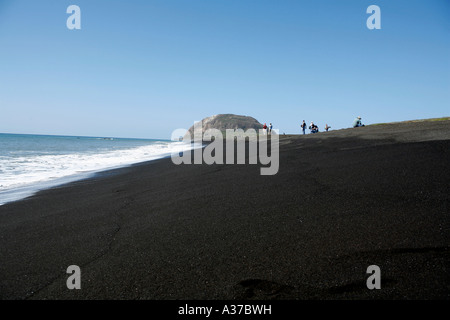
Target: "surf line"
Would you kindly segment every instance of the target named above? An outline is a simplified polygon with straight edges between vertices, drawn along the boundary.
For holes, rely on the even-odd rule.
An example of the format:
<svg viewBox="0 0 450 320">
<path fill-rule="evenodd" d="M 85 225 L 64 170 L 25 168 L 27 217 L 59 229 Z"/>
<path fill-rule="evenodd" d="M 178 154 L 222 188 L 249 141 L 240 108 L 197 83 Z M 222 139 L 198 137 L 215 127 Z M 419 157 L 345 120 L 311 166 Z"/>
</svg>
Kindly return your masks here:
<svg viewBox="0 0 450 320">
<path fill-rule="evenodd" d="M 275 133 L 266 135 L 263 129 L 256 130 L 251 128 L 245 131 L 242 129 L 226 129 L 225 139 L 221 130 L 211 128 L 203 131 L 201 121 L 194 123 L 194 138 L 189 130 L 183 137 L 183 142 L 194 142 L 194 144 L 202 145 L 205 141 L 209 142 L 205 148 L 196 148 L 183 152 L 182 155 L 175 153 L 171 155 L 172 161 L 175 165 L 186 164 L 192 164 L 192 151 L 194 154 L 194 164 L 224 164 L 223 149 L 224 151 L 224 140 L 226 144 L 226 155 L 225 164 L 235 164 L 236 157 L 236 164 L 246 164 L 246 141 L 248 138 L 248 164 L 258 164 L 258 160 L 261 165 L 266 166 L 260 168 L 260 175 L 275 175 L 279 169 L 279 135 Z M 270 154 L 269 156 L 268 137 L 270 137 Z M 176 129 L 174 133 L 180 130 L 187 131 L 184 129 Z M 236 156 L 235 155 L 235 148 L 236 144 Z"/>
</svg>

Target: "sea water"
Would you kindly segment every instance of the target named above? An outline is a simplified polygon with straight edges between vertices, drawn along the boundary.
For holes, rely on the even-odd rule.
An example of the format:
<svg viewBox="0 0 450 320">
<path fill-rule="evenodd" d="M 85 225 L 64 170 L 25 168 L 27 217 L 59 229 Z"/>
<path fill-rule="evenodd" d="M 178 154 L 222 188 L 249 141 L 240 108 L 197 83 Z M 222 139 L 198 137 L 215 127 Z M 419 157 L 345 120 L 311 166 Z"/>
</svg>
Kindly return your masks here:
<svg viewBox="0 0 450 320">
<path fill-rule="evenodd" d="M 186 143 L 167 140 L 139 139 L 133 139 L 102 137 L 86 137 L 14 134 L 0 134 L 0 205 L 27 197 L 40 190 L 52 187 L 69 182 L 90 177 L 96 172 L 161 158 L 190 149 L 191 145 Z"/>
</svg>

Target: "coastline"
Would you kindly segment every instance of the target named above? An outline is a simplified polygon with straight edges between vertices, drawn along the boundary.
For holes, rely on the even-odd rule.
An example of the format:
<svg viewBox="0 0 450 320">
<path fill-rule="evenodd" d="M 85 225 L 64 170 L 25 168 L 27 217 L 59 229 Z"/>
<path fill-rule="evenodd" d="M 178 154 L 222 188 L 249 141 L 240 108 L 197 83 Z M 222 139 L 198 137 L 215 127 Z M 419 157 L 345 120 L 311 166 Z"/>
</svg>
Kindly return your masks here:
<svg viewBox="0 0 450 320">
<path fill-rule="evenodd" d="M 274 176 L 259 175 L 260 165 L 175 165 L 167 157 L 100 173 L 93 177 L 39 192 L 24 200 L 0 206 L 0 246 L 2 250 L 0 269 L 0 299 L 257 299 L 448 299 L 450 295 L 450 274 L 446 267 L 450 261 L 450 228 L 448 183 L 450 148 L 449 121 L 441 123 L 401 124 L 393 127 L 379 126 L 326 132 L 307 136 L 280 136 L 280 171 Z M 379 265 L 382 271 L 382 290 L 368 290 L 365 284 L 367 266 Z M 74 264 L 80 266 L 82 273 L 82 290 L 68 290 L 66 268 Z"/>
<path fill-rule="evenodd" d="M 73 170 L 70 174 L 61 175 L 61 173 L 57 173 L 53 178 L 40 181 L 36 181 L 29 183 L 21 183 L 14 187 L 2 190 L 0 190 L 0 206 L 1 206 L 7 203 L 18 201 L 25 199 L 35 194 L 40 191 L 56 188 L 78 181 L 92 178 L 105 171 L 110 171 L 141 163 L 153 161 L 159 159 L 170 157 L 172 153 L 176 153 L 176 151 L 174 151 L 157 154 L 150 156 L 145 159 L 136 160 L 136 162 L 128 162 L 98 166 L 98 168 L 92 168 L 88 170 L 81 170 L 77 171 Z M 163 140 L 153 140 L 159 142 Z M 72 139 L 77 137 L 68 137 Z M 100 158 L 103 155 L 99 154 Z M 130 152 L 135 151 L 131 149 Z M 177 151 L 181 152 L 183 151 L 179 150 Z"/>
</svg>

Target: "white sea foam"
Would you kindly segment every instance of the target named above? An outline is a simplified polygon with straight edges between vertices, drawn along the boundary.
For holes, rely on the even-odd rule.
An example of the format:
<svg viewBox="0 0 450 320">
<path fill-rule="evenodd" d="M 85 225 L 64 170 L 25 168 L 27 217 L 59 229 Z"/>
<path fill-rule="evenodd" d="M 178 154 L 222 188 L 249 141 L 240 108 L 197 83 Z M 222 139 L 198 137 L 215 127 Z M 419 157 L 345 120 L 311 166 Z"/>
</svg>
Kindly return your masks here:
<svg viewBox="0 0 450 320">
<path fill-rule="evenodd" d="M 37 191 L 69 182 L 89 177 L 94 173 L 108 169 L 117 168 L 137 163 L 161 158 L 169 156 L 173 153 L 177 153 L 188 150 L 193 147 L 189 144 L 178 142 L 156 142 L 156 143 L 129 149 L 111 150 L 98 153 L 84 153 L 51 155 L 53 154 L 17 157 L 0 157 L 0 205 L 27 197 L 33 194 Z"/>
</svg>

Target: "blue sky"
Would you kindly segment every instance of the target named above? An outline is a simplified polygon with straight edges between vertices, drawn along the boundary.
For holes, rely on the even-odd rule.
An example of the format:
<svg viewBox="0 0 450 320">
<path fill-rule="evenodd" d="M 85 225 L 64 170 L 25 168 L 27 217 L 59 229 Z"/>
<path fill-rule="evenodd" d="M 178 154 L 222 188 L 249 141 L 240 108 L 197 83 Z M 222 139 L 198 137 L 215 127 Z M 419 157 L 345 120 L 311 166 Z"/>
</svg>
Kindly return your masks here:
<svg viewBox="0 0 450 320">
<path fill-rule="evenodd" d="M 450 1 L 442 0 L 379 1 L 353 0 L 174 0 L 120 1 L 78 0 L 40 1 L 0 0 L 0 132 L 152 138 L 169 138 L 174 129 L 190 127 L 194 121 L 219 113 L 232 113 L 252 116 L 261 122 L 270 122 L 283 133 L 299 133 L 301 120 L 313 121 L 323 128 L 327 122 L 333 129 L 349 127 L 356 116 L 361 116 L 365 124 L 446 116 L 450 116 Z M 68 30 L 66 8 L 73 3 L 81 8 L 81 30 Z M 366 8 L 373 3 L 381 8 L 381 30 L 368 30 Z"/>
</svg>

